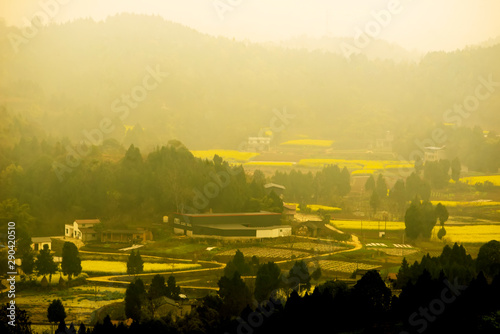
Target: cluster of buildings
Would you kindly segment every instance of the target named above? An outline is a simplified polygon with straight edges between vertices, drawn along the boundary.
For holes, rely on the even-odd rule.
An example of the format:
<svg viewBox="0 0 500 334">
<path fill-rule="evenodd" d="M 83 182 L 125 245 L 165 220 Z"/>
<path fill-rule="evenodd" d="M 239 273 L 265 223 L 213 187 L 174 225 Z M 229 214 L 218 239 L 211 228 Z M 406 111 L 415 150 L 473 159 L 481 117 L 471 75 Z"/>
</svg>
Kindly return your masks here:
<svg viewBox="0 0 500 334">
<path fill-rule="evenodd" d="M 287 236 L 291 236 L 292 226 L 282 224 L 282 214 L 270 212 L 254 212 L 252 213 L 208 213 L 198 214 L 176 213 L 164 217 L 164 222 L 173 227 L 174 233 L 193 237 L 225 239 L 272 238 Z"/>
<path fill-rule="evenodd" d="M 190 237 L 222 239 L 256 239 L 286 237 L 292 235 L 292 222 L 296 213 L 295 205 L 285 205 L 282 213 L 267 212 L 235 213 L 173 213 L 163 218 L 163 223 L 155 227 L 165 230 L 172 230 L 176 234 Z M 130 229 L 105 229 L 103 225 L 99 219 L 77 219 L 73 223 L 64 225 L 64 239 L 74 239 L 79 240 L 83 243 L 96 242 L 106 243 L 110 242 L 125 243 L 133 243 L 137 244 L 153 240 L 153 234 L 151 229 L 142 228 Z M 33 237 L 32 249 L 41 251 L 46 243 L 51 249 L 51 237 Z M 275 184 L 265 184 L 266 192 L 274 191 L 281 197 L 284 190 L 283 186 Z"/>
</svg>

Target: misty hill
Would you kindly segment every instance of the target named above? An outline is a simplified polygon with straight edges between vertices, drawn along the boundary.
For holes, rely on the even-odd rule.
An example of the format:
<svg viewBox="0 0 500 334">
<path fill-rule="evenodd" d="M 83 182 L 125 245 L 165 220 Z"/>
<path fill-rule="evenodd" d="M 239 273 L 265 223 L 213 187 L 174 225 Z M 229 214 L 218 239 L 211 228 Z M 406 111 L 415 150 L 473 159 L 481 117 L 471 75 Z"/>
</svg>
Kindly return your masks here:
<svg viewBox="0 0 500 334">
<path fill-rule="evenodd" d="M 324 36 L 320 38 L 315 38 L 302 36 L 277 43 L 280 47 L 295 49 L 304 49 L 310 51 L 321 50 L 345 56 L 350 54 L 350 50 L 355 51 L 355 54 L 361 54 L 370 60 L 392 60 L 396 62 L 415 62 L 421 60 L 421 55 L 415 51 L 411 52 L 396 44 L 378 39 L 370 39 L 366 47 L 361 48 L 357 48 L 355 43 L 354 38 Z M 346 48 L 344 52 L 343 46 Z"/>
<path fill-rule="evenodd" d="M 25 31 L 0 24 L 0 105 L 10 117 L 17 117 L 55 138 L 65 137 L 72 142 L 79 142 L 104 125 L 104 136 L 125 145 L 133 143 L 147 151 L 172 139 L 178 139 L 192 149 L 215 148 L 237 148 L 249 136 L 256 136 L 262 128 L 272 128 L 278 140 L 296 139 L 298 135 L 321 139 L 333 139 L 339 147 L 366 147 L 367 142 L 383 137 L 388 129 L 399 136 L 417 133 L 435 124 L 463 121 L 463 125 L 479 125 L 490 130 L 500 129 L 500 94 L 493 94 L 487 99 L 481 100 L 476 111 L 465 117 L 444 117 L 446 111 L 475 93 L 480 77 L 500 82 L 500 45 L 448 53 L 440 52 L 425 55 L 418 64 L 385 60 L 370 60 L 362 54 L 347 60 L 344 56 L 318 50 L 312 51 L 241 42 L 205 35 L 189 28 L 151 16 L 121 15 L 109 18 L 104 22 L 85 20 L 39 28 L 27 39 Z M 284 108 L 290 117 L 280 121 Z M 19 42 L 15 51 L 12 40 Z"/>
</svg>

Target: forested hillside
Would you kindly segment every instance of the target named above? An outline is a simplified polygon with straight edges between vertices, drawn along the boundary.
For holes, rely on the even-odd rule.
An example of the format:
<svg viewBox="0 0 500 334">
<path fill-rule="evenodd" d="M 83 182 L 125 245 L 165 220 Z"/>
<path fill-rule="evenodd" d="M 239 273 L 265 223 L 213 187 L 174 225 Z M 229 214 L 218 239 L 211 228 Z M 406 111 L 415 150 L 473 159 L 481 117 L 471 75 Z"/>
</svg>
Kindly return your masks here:
<svg viewBox="0 0 500 334">
<path fill-rule="evenodd" d="M 340 55 L 326 52 L 289 49 L 242 42 L 208 36 L 181 25 L 168 22 L 159 17 L 128 15 L 119 15 L 102 22 L 83 20 L 40 28 L 33 38 L 18 41 L 24 35 L 22 30 L 0 24 L 0 106 L 8 113 L 34 123 L 46 137 L 66 137 L 74 143 L 85 139 L 85 132 L 99 127 L 102 119 L 111 119 L 113 128 L 105 137 L 115 139 L 126 147 L 133 143 L 148 152 L 172 139 L 178 139 L 191 149 L 217 148 L 236 148 L 246 137 L 254 135 L 270 124 L 274 109 L 286 109 L 294 118 L 279 135 L 285 140 L 301 135 L 334 140 L 339 148 L 365 147 L 367 142 L 382 137 L 388 129 L 398 138 L 422 134 L 427 128 L 444 123 L 461 123 L 468 126 L 478 125 L 489 131 L 500 128 L 500 94 L 492 94 L 466 116 L 445 112 L 475 93 L 481 79 L 500 82 L 500 45 L 462 50 L 450 53 L 438 52 L 425 55 L 419 63 L 397 63 L 387 60 L 368 60 L 363 55 L 347 59 Z M 10 135 L 3 126 L 2 135 L 12 146 L 19 140 L 18 134 Z M 151 72 L 155 72 L 157 81 L 147 81 L 148 90 L 137 90 Z M 489 89 L 498 90 L 498 84 L 493 84 Z"/>
</svg>

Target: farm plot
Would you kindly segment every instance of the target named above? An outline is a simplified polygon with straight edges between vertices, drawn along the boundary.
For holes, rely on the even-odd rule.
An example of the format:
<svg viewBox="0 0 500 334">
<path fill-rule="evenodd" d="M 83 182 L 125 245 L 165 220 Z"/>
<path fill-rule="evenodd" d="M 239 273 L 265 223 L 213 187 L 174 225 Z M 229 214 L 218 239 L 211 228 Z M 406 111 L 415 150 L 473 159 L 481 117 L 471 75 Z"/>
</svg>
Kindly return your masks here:
<svg viewBox="0 0 500 334">
<path fill-rule="evenodd" d="M 369 248 L 373 250 L 382 252 L 388 255 L 395 256 L 405 256 L 419 252 L 419 250 L 414 248 L 409 249 L 403 248 Z"/>
<path fill-rule="evenodd" d="M 126 274 L 127 269 L 126 262 L 116 261 L 85 260 L 81 262 L 82 267 L 82 271 L 91 274 L 98 275 L 121 274 Z M 165 272 L 172 271 L 187 270 L 201 268 L 201 264 L 196 264 L 188 263 L 190 264 L 180 263 L 158 263 L 144 262 L 144 273 Z"/>
<path fill-rule="evenodd" d="M 274 246 L 277 248 L 281 248 L 301 250 L 317 252 L 324 253 L 334 252 L 340 250 L 346 249 L 348 247 L 343 246 L 326 244 L 322 244 L 310 242 L 295 242 L 297 243 L 289 244 L 278 245 Z"/>
<path fill-rule="evenodd" d="M 448 226 L 444 225 L 447 233 L 444 239 L 451 242 L 468 243 L 485 243 L 491 240 L 500 240 L 500 225 L 489 225 L 485 224 L 477 225 L 453 226 Z M 436 225 L 433 230 L 431 239 L 435 241 L 439 240 L 437 237 L 437 233 L 441 227 Z"/>
<path fill-rule="evenodd" d="M 253 152 L 242 152 L 234 150 L 219 150 L 194 150 L 190 152 L 197 158 L 212 160 L 215 155 L 217 155 L 224 159 L 225 161 L 246 162 L 255 157 L 259 155 L 259 153 Z"/>
<path fill-rule="evenodd" d="M 338 165 L 340 168 L 345 167 L 351 170 L 356 171 L 360 171 L 357 173 L 372 173 L 376 171 L 392 170 L 413 168 L 414 164 L 410 162 L 406 161 L 384 160 L 358 160 L 336 159 L 302 159 L 299 161 L 299 165 L 309 167 L 322 167 L 326 165 Z"/>
<path fill-rule="evenodd" d="M 471 185 L 475 185 L 477 183 L 483 183 L 487 181 L 491 182 L 492 183 L 496 186 L 500 186 L 500 175 L 490 175 L 486 176 L 479 176 L 465 177 L 460 179 L 461 182 L 466 183 Z"/>
<path fill-rule="evenodd" d="M 386 223 L 382 221 L 378 222 L 379 221 L 372 221 L 348 220 L 342 221 L 344 220 L 332 220 L 331 224 L 338 229 L 342 230 L 343 229 L 358 230 L 362 228 L 364 230 L 379 230 L 377 229 L 384 230 L 387 226 L 387 230 L 405 230 L 405 222 L 388 222 Z"/>
<path fill-rule="evenodd" d="M 123 301 L 125 290 L 124 288 L 82 286 L 63 290 L 33 291 L 23 291 L 16 295 L 16 306 L 27 311 L 30 316 L 30 320 L 38 323 L 43 322 L 47 322 L 47 308 L 51 301 L 55 299 L 61 299 L 68 315 L 67 322 L 81 323 L 80 322 L 88 323 L 92 312 L 97 309 L 111 303 Z"/>
<path fill-rule="evenodd" d="M 436 205 L 439 203 L 447 207 L 474 207 L 495 206 L 500 206 L 500 202 L 496 201 L 486 200 L 477 200 L 473 201 L 431 201 L 432 205 Z"/>
<path fill-rule="evenodd" d="M 256 256 L 259 258 L 286 259 L 291 258 L 293 254 L 296 257 L 303 257 L 309 255 L 309 253 L 303 251 L 287 248 L 287 249 L 263 247 L 250 247 L 239 249 L 244 255 L 246 257 L 251 257 Z M 234 256 L 235 252 L 234 249 L 221 252 L 216 255 L 220 256 Z"/>
<path fill-rule="evenodd" d="M 291 140 L 281 143 L 280 146 L 299 147 L 331 147 L 331 145 L 335 142 L 332 140 L 324 140 L 304 139 L 300 139 L 298 140 Z"/>
<path fill-rule="evenodd" d="M 381 266 L 362 263 L 358 263 L 342 261 L 328 260 L 319 260 L 318 263 L 321 269 L 326 271 L 330 271 L 346 273 L 351 273 L 358 269 L 363 270 L 368 270 L 377 269 L 381 268 Z"/>
<path fill-rule="evenodd" d="M 338 207 L 327 206 L 323 205 L 313 204 L 308 204 L 307 207 L 312 212 L 324 211 L 325 212 L 333 212 L 337 213 L 342 211 L 342 209 Z M 299 212 L 301 211 L 298 203 L 292 203 L 288 202 L 290 203 L 285 203 L 283 204 L 291 205 L 295 205 L 296 207 L 297 212 Z"/>
<path fill-rule="evenodd" d="M 272 166 L 274 167 L 287 166 L 289 167 L 295 165 L 295 162 L 275 161 L 252 161 L 244 163 L 244 166 Z"/>
</svg>

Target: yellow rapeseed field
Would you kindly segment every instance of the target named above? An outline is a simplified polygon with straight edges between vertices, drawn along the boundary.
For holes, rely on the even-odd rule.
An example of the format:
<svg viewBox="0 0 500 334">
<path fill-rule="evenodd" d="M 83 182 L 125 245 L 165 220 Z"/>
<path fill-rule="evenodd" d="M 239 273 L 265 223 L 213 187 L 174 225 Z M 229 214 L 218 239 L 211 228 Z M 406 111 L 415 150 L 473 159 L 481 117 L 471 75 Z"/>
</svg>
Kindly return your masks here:
<svg viewBox="0 0 500 334">
<path fill-rule="evenodd" d="M 311 211 L 315 212 L 321 210 L 331 212 L 338 212 L 342 211 L 342 209 L 337 207 L 328 206 L 312 204 L 311 205 L 307 205 L 307 207 L 311 209 Z"/>
<path fill-rule="evenodd" d="M 500 225 L 476 225 L 454 226 L 445 226 L 447 233 L 444 239 L 451 242 L 466 243 L 485 243 L 491 240 L 500 240 Z M 432 240 L 439 240 L 437 237 L 437 233 L 441 227 L 439 226 L 435 226 L 432 235 Z"/>
<path fill-rule="evenodd" d="M 384 230 L 386 226 L 384 221 L 380 221 L 380 223 L 377 221 L 348 220 L 332 220 L 330 223 L 335 227 L 340 230 L 347 229 L 355 230 L 359 230 L 362 228 L 368 230 L 377 230 L 379 229 Z M 397 222 L 387 221 L 387 230 L 405 230 L 405 222 Z"/>
<path fill-rule="evenodd" d="M 302 166 L 309 167 L 321 167 L 327 165 L 337 165 L 342 168 L 345 167 L 349 169 L 366 173 L 373 173 L 374 171 L 391 170 L 389 169 L 413 168 L 414 164 L 410 162 L 406 161 L 382 160 L 358 160 L 336 159 L 328 159 L 301 159 L 298 164 Z"/>
<path fill-rule="evenodd" d="M 321 210 L 331 212 L 341 212 L 342 210 L 341 208 L 329 206 L 313 204 L 308 205 L 306 206 L 311 209 L 312 212 L 317 212 L 315 211 Z M 297 203 L 285 203 L 283 204 L 291 205 L 295 205 L 296 207 L 297 212 L 300 212 L 299 204 Z"/>
<path fill-rule="evenodd" d="M 83 272 L 94 274 L 126 274 L 127 268 L 126 262 L 118 261 L 85 260 L 81 262 Z M 158 263 L 144 262 L 144 273 L 155 272 L 163 272 L 183 270 L 196 269 L 202 266 L 198 264 L 170 263 Z"/>
<path fill-rule="evenodd" d="M 500 225 L 492 224 L 464 225 L 465 226 L 449 225 L 445 225 L 446 233 L 445 240 L 450 242 L 467 243 L 485 243 L 491 240 L 500 240 Z M 349 230 L 361 230 L 361 221 L 350 221 L 332 220 L 331 224 L 340 230 L 346 229 Z M 381 230 L 385 230 L 385 224 L 382 220 L 380 224 L 376 221 L 362 221 L 362 228 L 365 230 L 378 230 L 380 225 Z M 387 222 L 387 230 L 399 230 L 403 231 L 406 228 L 404 222 Z M 431 241 L 439 241 L 437 234 L 440 228 L 439 222 L 433 229 Z"/>
<path fill-rule="evenodd" d="M 243 164 L 246 166 L 292 166 L 296 163 L 292 162 L 274 161 L 250 161 L 252 162 L 247 162 Z"/>
<path fill-rule="evenodd" d="M 305 139 L 302 139 L 298 140 L 291 140 L 284 142 L 279 145 L 284 146 L 304 146 L 323 147 L 329 147 L 333 144 L 334 140 L 321 140 Z"/>
<path fill-rule="evenodd" d="M 431 201 L 432 205 L 436 205 L 439 203 L 447 207 L 466 207 L 487 206 L 499 206 L 500 202 L 485 200 L 479 200 L 477 201 Z"/>
<path fill-rule="evenodd" d="M 465 177 L 460 179 L 461 182 L 466 183 L 471 185 L 475 185 L 477 183 L 483 183 L 486 181 L 488 181 L 492 183 L 496 186 L 500 186 L 500 175 L 491 175 L 487 176 L 481 176 Z"/>
<path fill-rule="evenodd" d="M 252 158 L 259 155 L 259 153 L 253 152 L 242 152 L 235 150 L 224 150 L 220 149 L 220 150 L 215 149 L 213 150 L 196 150 L 190 151 L 194 156 L 203 159 L 209 159 L 209 160 L 213 159 L 214 155 L 218 155 L 226 161 L 230 161 L 245 162 L 249 161 Z"/>
</svg>

